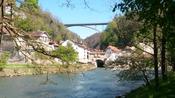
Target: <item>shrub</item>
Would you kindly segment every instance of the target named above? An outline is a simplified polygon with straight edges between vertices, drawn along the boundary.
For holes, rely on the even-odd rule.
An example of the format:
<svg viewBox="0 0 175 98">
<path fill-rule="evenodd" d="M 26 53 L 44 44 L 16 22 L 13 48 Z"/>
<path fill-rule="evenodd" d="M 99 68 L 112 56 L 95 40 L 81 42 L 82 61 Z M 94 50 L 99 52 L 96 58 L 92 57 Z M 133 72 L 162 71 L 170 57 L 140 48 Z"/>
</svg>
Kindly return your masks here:
<svg viewBox="0 0 175 98">
<path fill-rule="evenodd" d="M 0 65 L 1 71 L 2 69 L 7 63 L 8 58 L 9 60 L 9 52 L 5 51 L 5 52 L 0 53 Z"/>
</svg>

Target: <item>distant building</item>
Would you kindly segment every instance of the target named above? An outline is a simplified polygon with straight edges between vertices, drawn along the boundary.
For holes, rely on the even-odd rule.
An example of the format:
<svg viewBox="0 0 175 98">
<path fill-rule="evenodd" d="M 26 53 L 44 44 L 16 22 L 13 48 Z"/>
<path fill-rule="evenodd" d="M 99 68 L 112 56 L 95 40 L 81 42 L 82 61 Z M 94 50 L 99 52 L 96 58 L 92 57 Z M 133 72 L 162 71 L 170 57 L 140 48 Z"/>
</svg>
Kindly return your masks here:
<svg viewBox="0 0 175 98">
<path fill-rule="evenodd" d="M 32 32 L 30 35 L 31 38 L 36 41 L 36 44 L 40 44 L 45 50 L 46 51 L 50 51 L 54 50 L 54 46 L 51 44 L 49 44 L 50 42 L 51 41 L 49 36 L 47 32 L 43 31 L 38 31 L 36 32 Z M 34 41 L 34 43 L 35 43 L 35 42 Z"/>
<path fill-rule="evenodd" d="M 109 45 L 106 49 L 105 56 L 105 57 L 107 61 L 113 61 L 117 59 L 119 57 L 121 50 L 114 46 Z"/>
<path fill-rule="evenodd" d="M 74 41 L 67 40 L 63 42 L 61 42 L 62 47 L 63 46 L 68 46 L 66 45 L 71 44 L 73 48 L 74 50 L 75 48 L 75 50 L 78 54 L 78 62 L 83 63 L 90 63 L 95 64 L 97 59 L 99 59 L 103 61 L 104 59 L 104 52 L 100 50 L 92 49 L 88 48 L 84 45 L 81 43 L 74 42 Z"/>
<path fill-rule="evenodd" d="M 46 51 L 50 51 L 54 50 L 54 45 L 50 44 L 52 45 L 49 44 L 50 41 L 48 33 L 43 31 L 39 31 L 35 32 L 31 32 L 23 36 L 18 37 L 14 38 L 16 39 L 14 40 L 16 45 L 17 45 L 16 52 L 13 57 L 13 59 L 18 60 L 19 57 L 22 61 L 22 58 L 26 60 L 25 61 L 26 63 L 27 59 L 32 58 L 31 55 L 34 51 L 33 47 L 34 48 L 36 48 L 40 47 L 40 48 L 45 50 Z"/>
<path fill-rule="evenodd" d="M 87 63 L 88 61 L 88 51 L 86 47 L 86 46 L 83 45 L 69 40 L 65 40 L 67 41 L 61 42 L 62 47 L 63 46 L 68 46 L 66 45 L 71 44 L 73 48 L 78 54 L 78 61 L 81 63 Z"/>
</svg>

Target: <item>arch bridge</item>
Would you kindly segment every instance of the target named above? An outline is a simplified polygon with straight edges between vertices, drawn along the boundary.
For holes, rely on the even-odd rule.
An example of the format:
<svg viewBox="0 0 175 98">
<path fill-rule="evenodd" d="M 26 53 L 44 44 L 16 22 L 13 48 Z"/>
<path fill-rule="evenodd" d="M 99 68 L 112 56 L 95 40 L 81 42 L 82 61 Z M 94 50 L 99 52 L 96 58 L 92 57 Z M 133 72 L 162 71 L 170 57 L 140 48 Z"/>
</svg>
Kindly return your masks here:
<svg viewBox="0 0 175 98">
<path fill-rule="evenodd" d="M 99 30 L 93 27 L 90 26 L 94 26 L 105 25 L 108 25 L 109 22 L 105 22 L 101 23 L 84 23 L 70 24 L 65 24 L 63 25 L 69 28 L 70 27 L 74 27 L 78 26 L 87 28 L 100 32 Z"/>
</svg>

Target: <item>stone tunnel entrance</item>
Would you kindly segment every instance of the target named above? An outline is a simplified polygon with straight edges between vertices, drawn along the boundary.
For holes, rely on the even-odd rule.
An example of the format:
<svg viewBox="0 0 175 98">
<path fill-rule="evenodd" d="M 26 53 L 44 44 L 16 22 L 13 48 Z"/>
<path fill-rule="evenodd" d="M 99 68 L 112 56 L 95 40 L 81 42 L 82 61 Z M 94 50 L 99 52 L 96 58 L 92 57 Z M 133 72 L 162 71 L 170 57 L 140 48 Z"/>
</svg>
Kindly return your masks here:
<svg viewBox="0 0 175 98">
<path fill-rule="evenodd" d="M 104 67 L 104 61 L 99 59 L 96 60 L 97 67 Z"/>
</svg>

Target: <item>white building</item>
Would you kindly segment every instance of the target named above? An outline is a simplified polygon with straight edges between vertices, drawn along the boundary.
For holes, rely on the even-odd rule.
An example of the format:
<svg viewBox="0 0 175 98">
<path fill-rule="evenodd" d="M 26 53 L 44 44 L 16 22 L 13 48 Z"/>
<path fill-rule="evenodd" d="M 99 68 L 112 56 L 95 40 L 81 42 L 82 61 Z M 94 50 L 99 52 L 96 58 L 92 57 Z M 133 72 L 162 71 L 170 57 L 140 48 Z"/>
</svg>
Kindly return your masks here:
<svg viewBox="0 0 175 98">
<path fill-rule="evenodd" d="M 87 63 L 88 61 L 88 52 L 87 48 L 83 45 L 81 45 L 72 41 L 68 40 L 65 41 L 60 44 L 63 46 L 68 46 L 66 45 L 71 44 L 73 48 L 78 54 L 78 61 L 82 63 Z"/>
<path fill-rule="evenodd" d="M 110 61 L 114 61 L 121 55 L 120 51 L 121 52 L 118 48 L 110 45 L 106 48 L 105 57 L 107 62 Z"/>
<path fill-rule="evenodd" d="M 46 51 L 50 51 L 54 49 L 54 46 L 49 44 L 50 41 L 49 36 L 47 33 L 48 32 L 44 32 L 38 31 L 40 32 L 32 32 L 28 34 L 30 35 L 24 35 L 28 37 L 26 38 L 23 36 L 15 38 L 16 44 L 20 47 L 22 47 L 20 48 L 24 50 L 28 49 L 32 49 L 32 45 L 35 46 L 39 45 L 39 46 L 44 48 Z"/>
<path fill-rule="evenodd" d="M 45 51 L 50 51 L 54 50 L 54 45 L 51 45 L 49 44 L 50 40 L 48 33 L 43 31 L 38 31 L 36 32 L 32 32 L 30 35 L 34 41 L 33 43 L 40 46 L 41 47 L 45 49 Z"/>
</svg>

